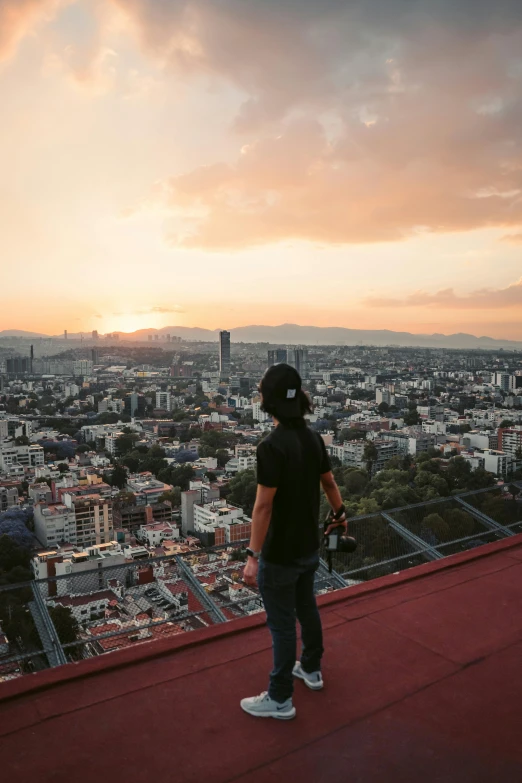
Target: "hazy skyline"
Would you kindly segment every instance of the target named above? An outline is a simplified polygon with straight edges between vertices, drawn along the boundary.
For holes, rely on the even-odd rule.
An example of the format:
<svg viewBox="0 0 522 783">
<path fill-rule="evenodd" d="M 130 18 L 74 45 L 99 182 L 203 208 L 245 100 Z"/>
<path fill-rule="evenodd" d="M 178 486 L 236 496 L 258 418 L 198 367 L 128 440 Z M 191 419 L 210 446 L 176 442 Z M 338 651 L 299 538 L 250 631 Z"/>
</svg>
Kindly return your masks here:
<svg viewBox="0 0 522 783">
<path fill-rule="evenodd" d="M 128 331 L 174 324 L 212 328 L 259 324 L 294 323 L 445 334 L 459 332 L 522 340 L 522 6 L 519 0 L 417 0 L 277 0 L 0 0 L 0 258 L 2 262 L 0 328 L 46 332 Z"/>
</svg>

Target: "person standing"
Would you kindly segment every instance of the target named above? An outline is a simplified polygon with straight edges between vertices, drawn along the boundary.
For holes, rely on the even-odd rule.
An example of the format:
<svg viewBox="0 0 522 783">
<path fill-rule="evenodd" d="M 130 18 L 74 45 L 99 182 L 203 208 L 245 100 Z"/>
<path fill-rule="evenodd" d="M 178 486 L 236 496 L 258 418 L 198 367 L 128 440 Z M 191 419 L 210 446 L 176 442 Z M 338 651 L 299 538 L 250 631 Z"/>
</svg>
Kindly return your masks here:
<svg viewBox="0 0 522 783">
<path fill-rule="evenodd" d="M 257 447 L 257 493 L 253 512 L 250 544 L 243 579 L 248 586 L 258 584 L 263 601 L 273 644 L 273 669 L 270 675 L 268 691 L 241 700 L 241 708 L 252 716 L 291 720 L 297 714 L 292 702 L 294 678 L 300 678 L 311 690 L 320 690 L 323 686 L 321 663 L 323 652 L 322 626 L 314 592 L 315 573 L 319 565 L 319 528 L 320 486 L 324 489 L 335 519 L 326 532 L 341 524 L 347 530 L 346 516 L 340 493 L 332 473 L 331 465 L 322 437 L 309 428 L 305 416 L 311 409 L 309 398 L 303 390 L 299 373 L 288 364 L 277 364 L 267 370 L 260 384 L 263 410 L 273 416 L 275 428 Z M 296 631 L 296 617 L 301 627 L 302 651 L 300 660 L 296 661 L 297 636 Z"/>
</svg>

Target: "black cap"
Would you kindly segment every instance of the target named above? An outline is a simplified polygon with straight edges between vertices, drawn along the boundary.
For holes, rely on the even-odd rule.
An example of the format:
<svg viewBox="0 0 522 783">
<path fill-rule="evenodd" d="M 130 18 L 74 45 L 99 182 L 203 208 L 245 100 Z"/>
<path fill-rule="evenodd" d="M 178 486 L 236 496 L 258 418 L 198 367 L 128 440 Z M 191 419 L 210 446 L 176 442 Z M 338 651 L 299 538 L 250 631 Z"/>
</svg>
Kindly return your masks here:
<svg viewBox="0 0 522 783">
<path fill-rule="evenodd" d="M 303 416 L 301 400 L 301 378 L 296 369 L 285 363 L 281 363 L 272 366 L 266 371 L 261 381 L 260 388 L 264 401 L 276 417 L 289 418 L 298 418 Z"/>
</svg>

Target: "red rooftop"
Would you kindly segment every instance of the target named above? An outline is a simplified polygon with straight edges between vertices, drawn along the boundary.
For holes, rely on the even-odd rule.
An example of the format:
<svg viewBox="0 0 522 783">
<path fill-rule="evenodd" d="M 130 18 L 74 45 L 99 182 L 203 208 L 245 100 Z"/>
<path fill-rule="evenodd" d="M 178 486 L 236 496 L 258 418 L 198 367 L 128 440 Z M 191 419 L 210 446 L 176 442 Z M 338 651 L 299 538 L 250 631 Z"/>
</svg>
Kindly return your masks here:
<svg viewBox="0 0 522 783">
<path fill-rule="evenodd" d="M 285 722 L 254 719 L 240 711 L 239 699 L 265 690 L 271 660 L 270 637 L 261 614 L 128 648 L 7 682 L 0 687 L 0 769 L 8 783 L 102 781 L 204 783 L 290 781 L 317 783 L 520 783 L 522 779 L 522 535 L 320 597 L 325 634 L 324 691 L 313 693 L 297 681 L 295 690 L 296 720 Z"/>
</svg>

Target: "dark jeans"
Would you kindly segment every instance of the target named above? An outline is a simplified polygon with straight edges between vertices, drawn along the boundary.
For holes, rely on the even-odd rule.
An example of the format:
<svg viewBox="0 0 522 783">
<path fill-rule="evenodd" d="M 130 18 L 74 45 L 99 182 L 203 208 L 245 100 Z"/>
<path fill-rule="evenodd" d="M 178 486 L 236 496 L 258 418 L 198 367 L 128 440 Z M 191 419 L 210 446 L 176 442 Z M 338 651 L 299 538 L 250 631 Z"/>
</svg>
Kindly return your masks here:
<svg viewBox="0 0 522 783">
<path fill-rule="evenodd" d="M 320 664 L 323 652 L 323 642 L 321 621 L 314 594 L 314 576 L 319 564 L 319 556 L 317 553 L 309 557 L 300 558 L 287 565 L 274 564 L 260 559 L 258 575 L 258 584 L 267 615 L 267 623 L 271 631 L 273 646 L 274 668 L 270 675 L 269 696 L 280 703 L 293 696 L 293 678 L 292 671 L 296 661 L 296 616 L 301 626 L 302 647 L 301 664 L 304 670 L 309 673 L 320 670 Z"/>
</svg>

